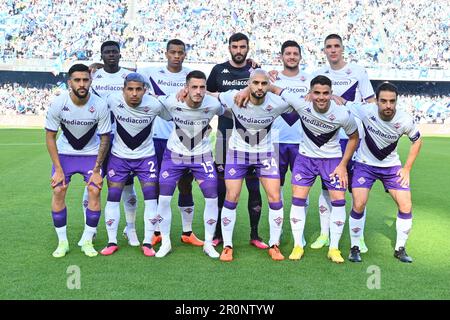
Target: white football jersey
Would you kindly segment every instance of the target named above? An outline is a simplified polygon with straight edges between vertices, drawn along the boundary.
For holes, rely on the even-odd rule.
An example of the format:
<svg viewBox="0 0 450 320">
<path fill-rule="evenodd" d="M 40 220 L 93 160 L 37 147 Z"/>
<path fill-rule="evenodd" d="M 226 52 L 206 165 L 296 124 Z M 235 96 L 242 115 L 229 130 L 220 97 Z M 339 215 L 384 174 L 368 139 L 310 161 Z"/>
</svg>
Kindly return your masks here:
<svg viewBox="0 0 450 320">
<path fill-rule="evenodd" d="M 104 99 L 105 99 L 111 94 L 117 92 L 122 92 L 124 85 L 124 81 L 126 76 L 132 72 L 132 71 L 122 68 L 120 68 L 118 72 L 114 73 L 107 73 L 103 68 L 96 71 L 92 78 L 91 90 L 98 95 Z"/>
<path fill-rule="evenodd" d="M 365 68 L 354 63 L 347 63 L 344 67 L 338 70 L 333 70 L 329 65 L 325 66 L 314 72 L 313 77 L 319 75 L 323 75 L 329 78 L 332 82 L 332 90 L 333 94 L 342 97 L 347 101 L 356 102 L 361 102 L 375 96 L 374 91 Z M 341 129 L 340 134 L 340 139 L 349 139 Z M 359 132 L 361 135 L 361 123 L 357 120 L 356 120 L 360 130 Z"/>
<path fill-rule="evenodd" d="M 100 141 L 99 135 L 111 133 L 110 113 L 105 101 L 96 95 L 91 94 L 87 103 L 83 106 L 79 106 L 75 105 L 70 97 L 69 92 L 66 91 L 54 99 L 48 110 L 45 123 L 46 130 L 57 132 L 60 126 L 62 133 L 57 140 L 57 148 L 59 154 L 70 155 L 97 155 Z"/>
<path fill-rule="evenodd" d="M 302 129 L 298 117 L 292 117 L 282 114 L 280 117 L 276 118 L 273 124 L 272 129 L 273 132 L 272 137 L 274 143 L 300 144 Z M 285 76 L 280 72 L 274 84 L 279 87 L 284 89 L 292 93 L 297 94 L 304 97 L 309 91 L 311 76 L 308 74 L 301 71 L 296 76 L 292 77 Z"/>
<path fill-rule="evenodd" d="M 123 90 L 125 77 L 133 71 L 121 68 L 115 73 L 107 73 L 103 68 L 96 71 L 92 78 L 91 91 L 106 100 L 110 94 L 124 91 Z M 115 122 L 112 117 L 111 122 L 112 133 L 115 131 Z"/>
<path fill-rule="evenodd" d="M 299 146 L 299 153 L 312 158 L 337 158 L 342 157 L 342 153 L 339 142 L 338 130 L 342 128 L 348 136 L 357 131 L 357 125 L 354 118 L 345 106 L 338 106 L 332 100 L 329 110 L 324 113 L 320 113 L 315 110 L 312 102 L 307 102 L 298 95 L 290 93 L 285 90 L 281 96 L 299 113 L 300 119 L 300 123 L 303 129 L 302 139 Z"/>
<path fill-rule="evenodd" d="M 185 86 L 187 74 L 192 70 L 183 67 L 181 71 L 177 73 L 173 73 L 168 70 L 166 66 L 159 67 L 152 67 L 140 68 L 136 71 L 143 75 L 148 80 L 150 87 L 150 92 L 158 96 L 163 95 L 169 95 L 173 93 L 176 93 Z M 173 122 L 164 120 L 159 117 L 155 121 L 153 133 L 153 138 L 168 139 L 174 128 Z"/>
<path fill-rule="evenodd" d="M 124 98 L 123 93 L 116 93 L 110 95 L 107 100 L 108 105 L 114 117 L 116 125 L 111 153 L 118 157 L 126 159 L 140 159 L 153 156 L 155 152 L 152 135 L 152 130 L 155 118 L 163 112 L 164 108 L 158 99 L 145 94 L 140 105 L 134 108 L 127 105 Z"/>
<path fill-rule="evenodd" d="M 219 116 L 223 114 L 224 110 L 221 104 L 216 98 L 209 96 L 205 96 L 201 105 L 197 108 L 190 108 L 187 104 L 176 99 L 176 94 L 164 97 L 160 97 L 160 100 L 166 108 L 167 112 L 171 117 L 175 127 L 170 136 L 167 143 L 167 147 L 170 151 L 187 156 L 201 155 L 207 153 L 211 153 L 211 144 L 209 139 L 209 135 L 211 128 L 209 124 L 211 120 L 215 115 Z"/>
<path fill-rule="evenodd" d="M 252 153 L 261 153 L 274 151 L 271 131 L 274 120 L 283 113 L 293 111 L 289 104 L 278 96 L 269 92 L 266 94 L 265 101 L 260 105 L 254 105 L 249 102 L 246 107 L 239 107 L 234 102 L 234 96 L 239 92 L 236 90 L 231 90 L 226 92 L 220 93 L 219 98 L 224 107 L 231 109 L 234 124 L 229 142 L 229 149 L 234 150 Z"/>
<path fill-rule="evenodd" d="M 378 106 L 374 104 L 348 103 L 348 109 L 358 118 L 362 121 L 363 128 L 363 132 L 360 145 L 356 153 L 356 161 L 373 166 L 380 167 L 389 167 L 396 166 L 401 164 L 397 150 L 397 143 L 402 135 L 407 135 L 412 142 L 416 141 L 420 137 L 420 133 L 411 116 L 402 110 L 397 110 L 392 120 L 386 122 L 380 118 L 378 111 Z"/>
</svg>

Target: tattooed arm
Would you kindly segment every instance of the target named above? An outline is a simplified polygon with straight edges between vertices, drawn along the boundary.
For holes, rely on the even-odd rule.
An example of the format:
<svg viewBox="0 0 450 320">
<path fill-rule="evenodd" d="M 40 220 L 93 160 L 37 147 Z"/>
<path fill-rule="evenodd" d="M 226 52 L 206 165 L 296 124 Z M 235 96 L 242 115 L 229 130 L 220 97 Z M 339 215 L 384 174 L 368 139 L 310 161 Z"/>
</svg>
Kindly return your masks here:
<svg viewBox="0 0 450 320">
<path fill-rule="evenodd" d="M 107 154 L 109 150 L 110 142 L 110 133 L 101 135 L 101 139 L 97 158 L 96 163 L 96 165 L 93 170 L 99 172 L 103 164 Z"/>
<path fill-rule="evenodd" d="M 96 161 L 96 164 L 92 171 L 94 171 L 93 172 L 88 182 L 88 186 L 92 183 L 100 189 L 102 188 L 103 179 L 101 173 L 101 169 L 105 159 L 108 153 L 110 144 L 110 137 L 109 133 L 107 134 L 100 135 L 101 139 L 98 154 Z"/>
</svg>

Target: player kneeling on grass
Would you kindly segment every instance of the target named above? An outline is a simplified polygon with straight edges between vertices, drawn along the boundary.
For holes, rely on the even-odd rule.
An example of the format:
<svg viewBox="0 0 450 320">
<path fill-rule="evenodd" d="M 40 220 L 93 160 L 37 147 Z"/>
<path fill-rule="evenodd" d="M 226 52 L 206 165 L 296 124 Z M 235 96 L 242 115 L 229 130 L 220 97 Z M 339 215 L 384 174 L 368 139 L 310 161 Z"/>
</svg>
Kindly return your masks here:
<svg viewBox="0 0 450 320">
<path fill-rule="evenodd" d="M 182 102 L 178 100 L 175 94 L 160 98 L 168 113 L 175 124 L 175 128 L 169 137 L 163 157 L 160 173 L 159 182 L 160 191 L 158 209 L 158 217 L 162 240 L 162 244 L 155 257 L 165 257 L 171 250 L 170 232 L 172 213 L 170 204 L 177 184 L 183 176 L 191 172 L 197 181 L 205 199 L 204 219 L 205 237 L 203 251 L 212 258 L 220 257 L 212 245 L 213 236 L 217 221 L 218 211 L 217 177 L 209 139 L 209 134 L 211 130 L 209 123 L 215 115 L 221 115 L 225 112 L 219 101 L 214 97 L 206 96 L 206 77 L 203 72 L 195 70 L 190 72 L 186 77 L 185 97 Z"/>
<path fill-rule="evenodd" d="M 45 124 L 47 148 L 53 163 L 51 185 L 53 189 L 52 204 L 52 215 L 59 242 L 57 249 L 53 252 L 53 256 L 57 258 L 65 256 L 69 249 L 66 231 L 67 215 L 65 200 L 67 189 L 72 176 L 77 173 L 83 175 L 88 189 L 88 205 L 86 211 L 85 227 L 81 241 L 81 249 L 89 258 L 98 255 L 92 244 L 92 238 L 96 231 L 101 212 L 101 204 L 100 197 L 103 180 L 101 168 L 109 148 L 111 127 L 110 116 L 107 106 L 103 100 L 97 96 L 89 93 L 91 79 L 88 67 L 82 64 L 76 64 L 69 69 L 69 77 L 68 84 L 71 91 L 62 94 L 54 99 L 48 111 Z M 60 126 L 63 132 L 56 142 L 56 136 Z"/>
<path fill-rule="evenodd" d="M 139 73 L 130 73 L 125 77 L 123 92 L 110 95 L 107 100 L 108 105 L 114 117 L 116 124 L 114 135 L 115 136 L 107 168 L 108 192 L 108 197 L 105 209 L 105 219 L 108 236 L 108 245 L 101 251 L 101 255 L 110 255 L 118 250 L 117 233 L 120 217 L 120 203 L 122 191 L 129 176 L 133 174 L 137 176 L 141 185 L 145 204 L 144 211 L 144 223 L 145 231 L 142 249 L 145 256 L 154 256 L 155 252 L 151 244 L 156 222 L 158 168 L 152 136 L 153 120 L 165 110 L 162 105 L 156 98 L 145 94 L 147 86 L 145 79 Z"/>
<path fill-rule="evenodd" d="M 396 109 L 398 90 L 393 84 L 387 82 L 380 85 L 376 91 L 376 104 L 369 104 L 347 103 L 349 110 L 362 121 L 364 132 L 359 148 L 356 154 L 356 160 L 352 182 L 352 189 L 353 205 L 349 220 L 349 224 L 351 239 L 351 247 L 349 260 L 355 262 L 361 262 L 359 246 L 362 228 L 364 210 L 366 206 L 370 190 L 375 181 L 379 179 L 397 204 L 398 210 L 396 225 L 397 235 L 394 256 L 402 262 L 412 262 L 412 258 L 408 256 L 405 250 L 405 245 L 412 226 L 412 205 L 410 187 L 410 171 L 415 160 L 419 153 L 422 144 L 419 131 L 414 124 L 411 116 L 404 111 Z M 404 134 L 408 136 L 412 143 L 408 157 L 404 166 L 402 168 L 397 149 L 397 144 L 400 138 Z"/>
</svg>

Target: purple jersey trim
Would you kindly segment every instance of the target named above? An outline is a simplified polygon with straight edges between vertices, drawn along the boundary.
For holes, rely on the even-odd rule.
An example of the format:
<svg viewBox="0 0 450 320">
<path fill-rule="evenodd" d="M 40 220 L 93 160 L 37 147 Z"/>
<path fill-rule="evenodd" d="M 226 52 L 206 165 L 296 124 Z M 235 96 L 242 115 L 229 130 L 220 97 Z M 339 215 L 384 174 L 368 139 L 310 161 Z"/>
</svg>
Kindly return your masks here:
<svg viewBox="0 0 450 320">
<path fill-rule="evenodd" d="M 377 159 L 381 161 L 383 160 L 396 149 L 398 141 L 398 140 L 393 143 L 388 145 L 385 147 L 381 149 L 377 146 L 375 142 L 369 133 L 369 132 L 364 124 L 363 123 L 363 127 L 365 132 L 365 139 L 364 137 L 367 146 L 370 151 Z"/>
<path fill-rule="evenodd" d="M 233 118 L 234 116 L 236 130 L 241 137 L 245 142 L 251 146 L 254 146 L 259 144 L 267 136 L 271 129 L 273 122 L 272 122 L 267 126 L 266 127 L 259 130 L 254 134 L 252 134 L 248 132 L 246 127 L 240 122 L 233 111 L 232 112 Z M 256 136 L 256 139 L 252 138 Z"/>
<path fill-rule="evenodd" d="M 369 96 L 363 99 L 366 101 L 371 98 L 375 97 L 375 94 L 373 94 Z"/>
<path fill-rule="evenodd" d="M 421 137 L 420 132 L 417 132 L 413 137 L 409 138 L 411 142 L 415 142 L 416 141 Z"/>
<path fill-rule="evenodd" d="M 92 138 L 96 132 L 98 124 L 97 123 L 85 134 L 79 138 L 79 139 L 74 136 L 66 126 L 62 123 L 61 124 L 61 128 L 70 145 L 76 150 L 82 150 L 89 142 Z"/>
<path fill-rule="evenodd" d="M 140 146 L 141 146 L 144 141 L 148 138 L 151 132 L 153 124 L 153 119 L 148 126 L 147 126 L 136 135 L 135 136 L 131 136 L 121 124 L 119 121 L 116 121 L 117 131 L 118 134 L 127 146 L 129 149 L 134 150 Z"/>
</svg>

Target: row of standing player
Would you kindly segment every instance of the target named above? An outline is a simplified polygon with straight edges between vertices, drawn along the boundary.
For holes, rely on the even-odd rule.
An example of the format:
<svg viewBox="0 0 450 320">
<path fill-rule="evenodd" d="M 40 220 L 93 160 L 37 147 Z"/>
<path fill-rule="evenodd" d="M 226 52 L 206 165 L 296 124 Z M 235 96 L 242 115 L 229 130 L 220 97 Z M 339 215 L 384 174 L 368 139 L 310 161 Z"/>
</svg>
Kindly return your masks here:
<svg viewBox="0 0 450 320">
<path fill-rule="evenodd" d="M 215 66 L 207 82 L 209 91 L 226 91 L 226 86 L 243 87 L 247 82 L 251 67 L 245 58 L 248 51 L 248 39 L 243 34 L 235 34 L 230 39 L 229 48 L 233 59 L 223 64 Z M 349 100 L 357 98 L 357 92 L 363 88 L 363 84 L 371 88 L 366 75 L 366 80 L 364 77 L 365 73 L 351 65 L 347 65 L 342 58 L 342 41 L 338 36 L 332 35 L 325 40 L 325 52 L 330 63 L 329 67 L 320 72 L 332 78 L 333 72 L 337 70 L 345 73 L 346 79 L 333 81 L 333 89 L 336 94 L 336 84 L 343 84 L 350 81 L 349 89 L 342 96 Z M 173 41 L 168 43 L 167 57 L 169 62 L 167 68 L 138 70 L 147 76 L 155 94 L 164 94 L 160 87 L 164 85 L 172 86 L 177 91 L 184 81 L 182 64 L 185 54 L 184 46 L 182 42 Z M 308 89 L 309 77 L 298 70 L 298 63 L 300 59 L 300 47 L 294 42 L 288 42 L 283 45 L 282 52 L 284 70 L 279 76 L 278 84 L 298 93 L 306 93 Z M 113 43 L 105 43 L 102 47 L 102 56 L 105 66 L 94 75 L 93 89 L 98 92 L 116 89 L 120 86 L 107 82 L 112 80 L 112 75 L 119 75 L 123 82 L 123 76 L 120 71 L 127 72 L 117 66 L 120 56 L 119 48 Z M 260 214 L 260 207 L 259 185 L 251 175 L 247 178 L 250 193 L 257 199 L 249 199 L 250 218 L 252 229 L 252 243 L 261 248 L 268 248 L 257 236 L 257 226 Z M 284 122 L 280 118 L 275 121 L 281 124 L 279 133 L 292 134 L 289 138 L 280 137 L 280 149 L 285 148 L 286 152 L 279 152 L 282 158 L 291 154 L 291 159 L 279 159 L 284 160 L 286 165 L 290 163 L 292 170 L 293 158 L 298 152 L 298 139 L 291 136 L 299 133 L 300 124 L 296 123 L 297 128 L 293 127 L 281 129 Z M 327 223 L 329 227 L 329 217 L 322 213 L 321 218 L 322 233 L 318 240 L 312 245 L 316 248 L 325 245 L 328 239 Z M 189 223 L 182 222 L 185 242 L 201 245 L 203 244 L 193 235 Z M 130 243 L 136 238 L 133 234 L 134 227 L 133 214 L 127 213 L 127 224 Z M 219 129 L 223 132 L 230 123 L 226 118 L 219 118 Z M 283 183 L 287 166 L 280 163 L 281 174 Z M 180 75 L 180 81 L 176 82 L 174 78 L 160 79 L 170 74 L 171 77 L 175 74 Z M 321 213 L 328 211 L 325 204 L 321 204 Z M 105 84 L 96 84 L 96 79 L 101 83 L 102 79 L 109 78 Z M 161 136 L 155 129 L 155 138 L 160 140 Z M 220 169 L 224 161 L 216 160 Z M 220 143 L 220 136 L 218 145 L 225 147 L 228 143 Z M 186 211 L 191 214 L 194 209 L 188 207 Z M 125 203 L 132 204 L 136 202 L 128 199 Z M 163 152 L 155 153 L 161 157 Z M 216 232 L 218 239 L 221 233 Z M 192 200 L 187 204 L 193 204 Z M 216 154 L 227 154 L 224 152 Z M 163 127 L 169 123 L 164 123 Z M 282 83 L 283 79 L 286 83 Z"/>
<path fill-rule="evenodd" d="M 323 50 L 329 63 L 310 75 L 300 71 L 301 51 L 300 46 L 294 41 L 286 41 L 281 47 L 282 72 L 271 72 L 271 78 L 279 86 L 300 96 L 306 96 L 309 91 L 309 81 L 316 76 L 323 75 L 332 80 L 332 98 L 342 101 L 376 103 L 380 109 L 387 108 L 392 113 L 383 120 L 396 127 L 384 127 L 383 131 L 396 131 L 390 136 L 391 141 L 377 141 L 374 146 L 386 145 L 385 154 L 379 155 L 380 159 L 391 158 L 387 165 L 396 164 L 391 169 L 395 173 L 388 178 L 395 181 L 394 186 L 385 181 L 386 177 L 382 179 L 387 191 L 391 193 L 399 209 L 397 217 L 397 239 L 394 252 L 394 256 L 404 263 L 413 261 L 406 253 L 404 246 L 412 225 L 412 207 L 409 189 L 405 189 L 399 183 L 409 185 L 409 172 L 421 146 L 420 136 L 410 117 L 399 111 L 395 119 L 396 109 L 397 89 L 388 85 L 385 94 L 396 94 L 393 99 L 377 101 L 371 84 L 365 69 L 357 64 L 345 62 L 342 38 L 334 33 L 325 37 Z M 242 89 L 253 66 L 245 59 L 249 49 L 249 40 L 244 34 L 234 34 L 229 41 L 229 49 L 232 59 L 227 62 L 214 66 L 208 79 L 208 91 L 222 92 L 232 89 Z M 287 117 L 277 117 L 271 129 L 278 129 L 279 135 L 273 142 L 278 145 L 281 187 L 283 187 L 286 173 L 289 167 L 292 172 L 299 150 L 299 146 L 305 125 L 299 121 L 289 121 Z M 361 261 L 359 253 L 368 251 L 364 238 L 367 196 L 372 184 L 368 181 L 363 188 L 359 188 L 357 197 L 353 204 L 350 216 L 351 249 L 349 260 L 357 262 Z M 331 219 L 333 204 L 326 186 L 322 182 L 322 189 L 319 199 L 320 224 L 321 230 L 319 237 L 311 244 L 311 248 L 318 249 L 330 245 L 330 230 L 336 227 L 340 229 L 345 221 L 345 211 L 340 218 Z M 249 191 L 249 212 L 252 231 L 257 227 L 259 217 L 251 208 L 260 208 L 259 188 L 252 189 L 258 184 L 251 184 L 251 175 L 246 180 Z M 398 167 L 400 163 L 395 149 L 398 140 L 404 132 L 408 134 L 413 144 L 404 168 Z M 302 230 L 300 237 L 294 235 L 295 247 L 290 258 L 300 259 L 303 254 L 304 239 Z M 219 121 L 218 137 L 229 137 L 224 132 L 234 124 L 223 116 Z M 225 149 L 228 143 L 224 140 L 216 142 L 216 154 L 227 154 Z M 342 154 L 344 153 L 348 138 L 343 129 L 339 131 Z M 338 250 L 329 250 L 331 259 L 336 262 L 344 262 Z M 291 226 L 299 231 L 300 227 L 294 227 L 292 221 L 302 221 L 303 228 L 305 219 L 293 218 L 292 210 L 297 206 L 293 205 L 291 209 Z M 360 115 L 355 115 L 356 121 L 363 136 L 365 135 Z M 350 159 L 347 169 L 351 175 L 354 161 Z M 373 182 L 373 176 L 369 178 L 360 177 L 360 181 L 367 180 Z M 219 204 L 223 204 L 220 195 L 224 190 L 219 189 Z M 219 174 L 222 163 L 216 159 Z M 337 243 L 333 243 L 329 249 L 337 249 Z M 403 126 L 398 125 L 398 118 Z"/>
</svg>

